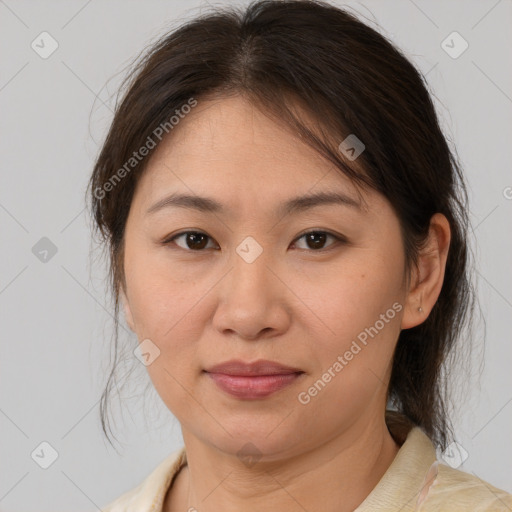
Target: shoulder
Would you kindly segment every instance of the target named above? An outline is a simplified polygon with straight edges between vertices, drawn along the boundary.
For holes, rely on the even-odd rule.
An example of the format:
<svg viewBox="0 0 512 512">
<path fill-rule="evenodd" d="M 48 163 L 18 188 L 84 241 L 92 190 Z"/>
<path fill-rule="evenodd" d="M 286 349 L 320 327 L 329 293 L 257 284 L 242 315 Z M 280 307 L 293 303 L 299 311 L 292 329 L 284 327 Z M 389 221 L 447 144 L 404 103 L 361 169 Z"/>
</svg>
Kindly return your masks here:
<svg viewBox="0 0 512 512">
<path fill-rule="evenodd" d="M 439 512 L 456 510 L 461 512 L 468 511 L 476 512 L 493 511 L 512 511 L 512 494 L 494 486 L 475 475 L 451 467 L 438 461 L 437 466 L 437 474 L 421 506 L 418 510 L 424 512 L 434 511 Z"/>
<path fill-rule="evenodd" d="M 186 460 L 185 449 L 182 448 L 173 452 L 164 459 L 139 485 L 123 494 L 106 506 L 102 508 L 102 512 L 161 512 L 162 506 L 166 493 L 173 478 Z"/>
<path fill-rule="evenodd" d="M 390 411 L 386 416 L 386 421 L 392 434 L 401 446 L 394 460 L 377 485 L 357 510 L 361 512 L 387 511 L 444 512 L 501 512 L 512 511 L 512 494 L 500 489 L 481 479 L 476 475 L 455 469 L 438 459 L 434 444 L 424 431 L 419 426 L 412 426 L 399 416 L 394 417 Z"/>
</svg>

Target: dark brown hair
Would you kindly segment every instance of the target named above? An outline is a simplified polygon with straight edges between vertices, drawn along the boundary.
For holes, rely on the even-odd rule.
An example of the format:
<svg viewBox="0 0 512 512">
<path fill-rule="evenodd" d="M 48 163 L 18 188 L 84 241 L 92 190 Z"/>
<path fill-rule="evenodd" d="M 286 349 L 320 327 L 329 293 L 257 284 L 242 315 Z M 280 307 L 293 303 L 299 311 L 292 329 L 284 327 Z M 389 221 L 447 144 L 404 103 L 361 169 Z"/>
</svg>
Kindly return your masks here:
<svg viewBox="0 0 512 512">
<path fill-rule="evenodd" d="M 371 187 L 387 198 L 400 220 L 408 270 L 416 263 L 418 251 L 427 234 L 431 217 L 437 212 L 444 214 L 451 225 L 451 241 L 443 286 L 438 300 L 429 316 L 421 325 L 401 332 L 397 343 L 388 391 L 388 400 L 404 418 L 422 428 L 438 446 L 444 449 L 452 429 L 449 418 L 448 374 L 442 370 L 450 355 L 461 355 L 454 348 L 475 302 L 468 270 L 469 255 L 465 237 L 468 230 L 467 195 L 460 167 L 441 130 L 425 78 L 388 39 L 350 13 L 324 2 L 307 0 L 281 1 L 256 1 L 243 10 L 234 7 L 218 9 L 190 20 L 162 38 L 138 58 L 124 84 L 111 126 L 94 168 L 87 191 L 97 232 L 109 250 L 111 290 L 114 301 L 115 337 L 114 360 L 101 403 L 102 427 L 109 439 L 107 409 L 109 394 L 116 379 L 118 336 L 119 290 L 124 284 L 123 257 L 124 230 L 136 185 L 148 162 L 149 156 L 126 167 L 134 153 L 154 139 L 155 128 L 167 124 L 170 137 L 169 119 L 193 98 L 199 102 L 207 98 L 242 94 L 309 144 L 358 185 Z M 350 134 L 354 134 L 365 144 L 365 150 L 351 166 L 337 146 Z M 315 121 L 314 130 L 296 110 L 297 105 Z"/>
</svg>

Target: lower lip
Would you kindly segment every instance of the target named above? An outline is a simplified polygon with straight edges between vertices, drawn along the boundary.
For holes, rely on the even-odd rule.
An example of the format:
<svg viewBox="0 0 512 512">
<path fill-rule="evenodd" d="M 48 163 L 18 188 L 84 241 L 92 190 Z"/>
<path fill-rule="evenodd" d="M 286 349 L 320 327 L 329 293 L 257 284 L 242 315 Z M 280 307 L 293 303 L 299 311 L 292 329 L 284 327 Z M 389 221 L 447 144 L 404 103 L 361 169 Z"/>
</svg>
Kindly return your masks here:
<svg viewBox="0 0 512 512">
<path fill-rule="evenodd" d="M 220 389 L 233 396 L 243 399 L 259 399 L 264 398 L 292 384 L 301 374 L 297 373 L 274 375 L 248 376 L 235 376 L 217 373 L 211 373 L 207 372 L 208 376 L 213 379 Z"/>
</svg>

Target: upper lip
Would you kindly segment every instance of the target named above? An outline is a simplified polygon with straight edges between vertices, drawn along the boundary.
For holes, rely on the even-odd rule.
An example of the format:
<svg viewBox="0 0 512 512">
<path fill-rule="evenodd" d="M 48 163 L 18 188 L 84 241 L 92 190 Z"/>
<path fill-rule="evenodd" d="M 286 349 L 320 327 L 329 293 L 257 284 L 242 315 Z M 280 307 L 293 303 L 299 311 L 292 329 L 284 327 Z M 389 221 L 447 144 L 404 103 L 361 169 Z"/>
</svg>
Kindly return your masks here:
<svg viewBox="0 0 512 512">
<path fill-rule="evenodd" d="M 273 361 L 265 360 L 258 360 L 250 363 L 239 360 L 231 360 L 210 367 L 205 370 L 209 373 L 217 373 L 235 376 L 247 376 L 270 375 L 278 375 L 294 373 L 304 373 L 300 369 L 281 364 Z"/>
</svg>

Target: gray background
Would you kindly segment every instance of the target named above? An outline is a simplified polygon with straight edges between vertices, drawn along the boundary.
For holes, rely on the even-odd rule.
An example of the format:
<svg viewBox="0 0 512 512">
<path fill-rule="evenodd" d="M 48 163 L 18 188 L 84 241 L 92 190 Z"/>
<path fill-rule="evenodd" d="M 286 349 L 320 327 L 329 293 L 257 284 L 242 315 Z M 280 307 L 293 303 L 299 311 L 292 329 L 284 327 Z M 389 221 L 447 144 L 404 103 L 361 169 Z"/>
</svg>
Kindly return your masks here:
<svg viewBox="0 0 512 512">
<path fill-rule="evenodd" d="M 111 321 L 105 287 L 104 267 L 99 256 L 90 260 L 90 221 L 84 209 L 83 194 L 96 152 L 111 118 L 112 98 L 124 68 L 145 45 L 186 18 L 213 4 L 179 1 L 53 1 L 39 2 L 0 0 L 0 130 L 1 177 L 0 200 L 0 313 L 2 341 L 0 347 L 0 511 L 96 510 L 139 483 L 165 456 L 182 445 L 180 427 L 153 390 L 147 391 L 146 408 L 139 398 L 149 380 L 141 363 L 132 376 L 133 388 L 125 396 L 117 432 L 124 444 L 118 455 L 103 439 L 98 420 L 98 403 L 108 366 Z M 477 256 L 479 296 L 487 325 L 486 348 L 477 350 L 474 357 L 483 357 L 481 378 L 476 364 L 473 381 L 461 381 L 457 389 L 467 402 L 456 419 L 456 440 L 470 455 L 460 468 L 512 493 L 512 413 L 511 344 L 512 274 L 510 266 L 512 210 L 511 142 L 512 138 L 512 76 L 510 64 L 512 3 L 508 0 L 462 1 L 378 0 L 348 3 L 350 9 L 393 40 L 427 75 L 446 134 L 453 140 L 468 177 Z M 30 454 L 45 440 L 59 453 L 56 462 L 44 470 L 35 463 Z M 440 43 L 455 30 L 469 43 L 469 48 L 455 60 L 446 53 Z M 30 46 L 42 31 L 48 31 L 60 47 L 44 60 Z M 57 247 L 57 253 L 42 263 L 31 250 L 45 236 Z M 482 339 L 482 322 L 475 332 L 477 342 Z"/>
</svg>

